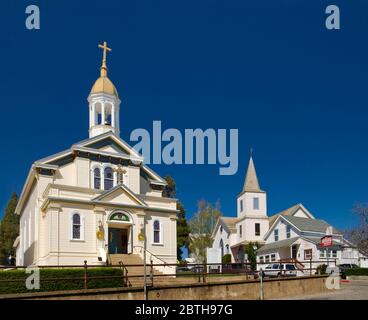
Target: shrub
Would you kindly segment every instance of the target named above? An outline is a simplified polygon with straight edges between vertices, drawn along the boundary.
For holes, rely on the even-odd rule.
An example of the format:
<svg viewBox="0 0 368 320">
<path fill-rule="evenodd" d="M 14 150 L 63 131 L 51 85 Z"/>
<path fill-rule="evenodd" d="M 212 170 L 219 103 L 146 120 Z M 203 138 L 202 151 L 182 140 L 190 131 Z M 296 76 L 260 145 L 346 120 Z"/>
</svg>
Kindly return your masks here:
<svg viewBox="0 0 368 320">
<path fill-rule="evenodd" d="M 231 263 L 231 254 L 225 254 L 222 258 L 222 263 L 226 264 Z"/>
<path fill-rule="evenodd" d="M 323 265 L 319 265 L 316 269 L 316 274 L 318 274 L 322 275 L 326 274 L 327 265 L 325 264 L 321 264 Z"/>
<path fill-rule="evenodd" d="M 353 269 L 348 269 L 344 270 L 344 274 L 347 276 L 368 276 L 368 268 L 351 268 Z"/>
<path fill-rule="evenodd" d="M 13 293 L 47 292 L 50 291 L 75 290 L 84 289 L 84 268 L 65 268 L 63 269 L 40 269 L 40 289 L 36 290 L 28 290 L 26 287 L 26 279 L 32 274 L 28 274 L 23 270 L 14 270 L 0 271 L 0 294 Z M 123 284 L 122 274 L 121 270 L 117 268 L 99 267 L 87 269 L 87 289 L 121 287 Z M 91 279 L 91 277 L 111 277 L 109 278 L 99 278 Z"/>
</svg>

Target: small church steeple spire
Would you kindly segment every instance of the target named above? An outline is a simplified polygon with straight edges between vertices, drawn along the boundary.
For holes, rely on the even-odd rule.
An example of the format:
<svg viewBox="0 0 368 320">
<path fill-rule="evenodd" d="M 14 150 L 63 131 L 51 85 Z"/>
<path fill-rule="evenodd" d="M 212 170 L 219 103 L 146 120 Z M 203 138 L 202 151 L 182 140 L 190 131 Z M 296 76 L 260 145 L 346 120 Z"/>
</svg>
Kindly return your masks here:
<svg viewBox="0 0 368 320">
<path fill-rule="evenodd" d="M 250 158 L 246 175 L 245 182 L 243 188 L 243 192 L 261 192 L 257 176 L 252 154 L 253 152 L 251 147 L 250 152 Z"/>
<path fill-rule="evenodd" d="M 262 217 L 262 219 L 267 216 L 267 196 L 266 192 L 260 189 L 260 187 L 253 159 L 252 148 L 250 151 L 250 157 L 242 192 L 238 195 L 237 200 L 237 211 L 238 217 L 251 217 L 252 219 L 255 217 Z M 264 225 L 267 220 L 261 220 L 257 222 L 264 227 L 261 226 L 261 230 L 266 230 L 266 226 Z M 268 225 L 268 221 L 266 224 Z"/>
</svg>

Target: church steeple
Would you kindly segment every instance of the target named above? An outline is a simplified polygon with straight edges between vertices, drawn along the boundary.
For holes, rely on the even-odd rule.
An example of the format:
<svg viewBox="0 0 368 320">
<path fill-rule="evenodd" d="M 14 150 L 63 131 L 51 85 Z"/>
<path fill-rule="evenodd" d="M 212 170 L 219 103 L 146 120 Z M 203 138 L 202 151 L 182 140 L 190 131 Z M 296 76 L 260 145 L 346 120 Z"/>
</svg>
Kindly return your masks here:
<svg viewBox="0 0 368 320">
<path fill-rule="evenodd" d="M 99 44 L 98 47 L 103 49 L 103 55 L 102 64 L 100 68 L 100 76 L 94 84 L 89 95 L 88 100 L 89 104 L 90 122 L 89 136 L 92 137 L 111 131 L 118 135 L 120 134 L 119 123 L 119 108 L 121 102 L 119 98 L 118 93 L 114 85 L 108 77 L 107 59 L 106 54 L 112 51 L 112 49 L 108 47 L 105 41 L 103 45 Z"/>
<path fill-rule="evenodd" d="M 245 181 L 242 192 L 261 192 L 261 191 L 258 180 L 255 167 L 252 156 L 251 155 L 247 171 Z"/>
<path fill-rule="evenodd" d="M 267 217 L 267 207 L 266 192 L 260 189 L 260 187 L 254 163 L 252 154 L 251 154 L 246 174 L 245 180 L 242 191 L 238 196 L 237 201 L 237 209 L 238 217 Z"/>
</svg>

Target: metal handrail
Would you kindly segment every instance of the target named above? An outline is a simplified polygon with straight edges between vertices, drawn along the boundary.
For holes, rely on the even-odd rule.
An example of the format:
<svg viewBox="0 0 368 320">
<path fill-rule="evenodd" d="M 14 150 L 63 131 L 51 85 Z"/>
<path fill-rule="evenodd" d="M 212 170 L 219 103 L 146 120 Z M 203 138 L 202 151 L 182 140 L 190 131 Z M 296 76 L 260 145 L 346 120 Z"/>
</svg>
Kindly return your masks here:
<svg viewBox="0 0 368 320">
<path fill-rule="evenodd" d="M 130 281 L 128 277 L 128 270 L 126 266 L 124 265 L 123 261 L 119 261 L 120 268 L 121 268 L 123 273 L 123 277 L 125 281 L 124 285 L 127 286 L 131 287 L 132 286 Z"/>
</svg>

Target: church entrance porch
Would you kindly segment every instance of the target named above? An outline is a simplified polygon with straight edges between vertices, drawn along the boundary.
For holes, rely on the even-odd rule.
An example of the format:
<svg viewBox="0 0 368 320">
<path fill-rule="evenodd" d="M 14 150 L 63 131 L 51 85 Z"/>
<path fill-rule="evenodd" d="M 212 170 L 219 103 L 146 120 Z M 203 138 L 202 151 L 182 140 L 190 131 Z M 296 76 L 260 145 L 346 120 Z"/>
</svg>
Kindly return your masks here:
<svg viewBox="0 0 368 320">
<path fill-rule="evenodd" d="M 110 254 L 127 254 L 128 252 L 128 229 L 126 228 L 122 229 L 114 228 L 109 228 L 109 235 L 108 250 Z"/>
<path fill-rule="evenodd" d="M 114 212 L 109 218 L 107 222 L 108 230 L 107 238 L 108 250 L 108 254 L 112 255 L 115 254 L 128 254 L 132 253 L 133 245 L 133 225 L 130 216 L 126 213 L 118 211 L 120 212 Z"/>
</svg>

